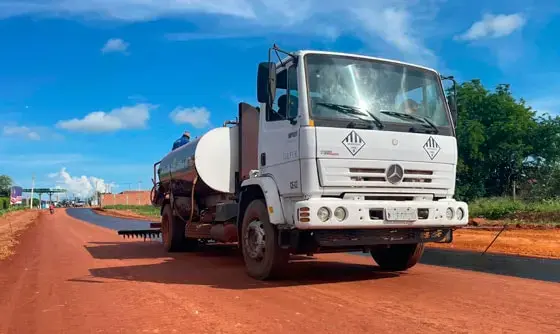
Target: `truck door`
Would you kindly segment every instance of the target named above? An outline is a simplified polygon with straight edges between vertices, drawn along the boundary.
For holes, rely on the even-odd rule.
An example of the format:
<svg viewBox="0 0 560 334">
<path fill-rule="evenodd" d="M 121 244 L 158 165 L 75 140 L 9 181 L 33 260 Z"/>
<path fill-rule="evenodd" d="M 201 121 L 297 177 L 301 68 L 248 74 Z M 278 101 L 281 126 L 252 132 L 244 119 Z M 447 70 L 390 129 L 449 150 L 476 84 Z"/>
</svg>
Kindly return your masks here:
<svg viewBox="0 0 560 334">
<path fill-rule="evenodd" d="M 259 137 L 259 168 L 265 173 L 271 174 L 275 180 L 282 195 L 301 194 L 301 187 L 299 153 L 299 130 L 300 124 L 294 122 L 298 115 L 298 94 L 296 65 L 292 62 L 277 68 L 277 76 L 275 100 L 272 107 L 261 113 Z"/>
</svg>

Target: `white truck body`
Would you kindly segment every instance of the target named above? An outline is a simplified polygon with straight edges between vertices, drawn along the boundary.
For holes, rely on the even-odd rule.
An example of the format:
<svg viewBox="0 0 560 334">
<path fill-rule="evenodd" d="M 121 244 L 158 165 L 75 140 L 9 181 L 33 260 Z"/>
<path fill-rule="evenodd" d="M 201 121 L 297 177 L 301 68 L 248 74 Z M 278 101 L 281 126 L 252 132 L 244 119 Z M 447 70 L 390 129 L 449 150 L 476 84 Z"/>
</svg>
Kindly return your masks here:
<svg viewBox="0 0 560 334">
<path fill-rule="evenodd" d="M 370 250 L 375 261 L 383 267 L 405 269 L 415 264 L 421 255 L 424 242 L 451 242 L 453 229 L 468 224 L 468 205 L 454 200 L 457 154 L 454 124 L 456 118 L 446 101 L 440 76 L 435 70 L 395 61 L 358 55 L 316 51 L 298 51 L 276 63 L 260 63 L 257 84 L 259 109 L 241 102 L 237 121 L 230 122 L 233 126 L 214 129 L 166 155 L 159 164 L 154 204 L 162 207 L 162 229 L 165 247 L 169 250 L 189 239 L 210 239 L 224 242 L 239 241 L 250 276 L 263 279 L 271 277 L 286 260 L 286 254 L 340 251 L 357 249 Z M 399 111 L 405 101 L 407 107 L 416 103 L 416 114 Z M 273 89 L 286 91 L 284 97 Z"/>
</svg>

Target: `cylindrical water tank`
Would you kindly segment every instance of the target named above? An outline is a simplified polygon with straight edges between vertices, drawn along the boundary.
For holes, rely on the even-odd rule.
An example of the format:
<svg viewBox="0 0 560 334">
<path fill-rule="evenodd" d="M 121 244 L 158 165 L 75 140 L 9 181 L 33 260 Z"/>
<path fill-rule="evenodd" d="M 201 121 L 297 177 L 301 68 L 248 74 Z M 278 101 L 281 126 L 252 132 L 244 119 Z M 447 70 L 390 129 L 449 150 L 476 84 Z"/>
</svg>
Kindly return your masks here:
<svg viewBox="0 0 560 334">
<path fill-rule="evenodd" d="M 198 172 L 200 182 L 204 182 L 210 188 L 218 192 L 227 193 L 234 193 L 236 186 L 235 174 L 238 170 L 239 157 L 238 156 L 238 126 L 226 127 L 216 128 L 183 146 L 167 154 L 162 160 L 158 170 L 158 174 L 160 182 L 165 184 L 171 180 L 179 180 L 188 182 L 192 182 Z"/>
</svg>

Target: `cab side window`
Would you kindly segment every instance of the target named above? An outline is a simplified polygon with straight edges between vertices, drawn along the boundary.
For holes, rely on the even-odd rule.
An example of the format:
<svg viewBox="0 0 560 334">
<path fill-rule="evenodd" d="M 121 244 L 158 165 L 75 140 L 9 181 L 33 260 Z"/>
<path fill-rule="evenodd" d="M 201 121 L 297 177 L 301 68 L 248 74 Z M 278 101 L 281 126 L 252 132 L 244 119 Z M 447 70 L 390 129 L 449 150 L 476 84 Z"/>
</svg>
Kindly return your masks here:
<svg viewBox="0 0 560 334">
<path fill-rule="evenodd" d="M 266 120 L 269 122 L 286 120 L 297 117 L 298 113 L 298 98 L 297 75 L 296 67 L 293 65 L 286 69 L 285 69 L 278 73 L 277 76 L 275 100 L 272 107 L 267 111 Z"/>
</svg>

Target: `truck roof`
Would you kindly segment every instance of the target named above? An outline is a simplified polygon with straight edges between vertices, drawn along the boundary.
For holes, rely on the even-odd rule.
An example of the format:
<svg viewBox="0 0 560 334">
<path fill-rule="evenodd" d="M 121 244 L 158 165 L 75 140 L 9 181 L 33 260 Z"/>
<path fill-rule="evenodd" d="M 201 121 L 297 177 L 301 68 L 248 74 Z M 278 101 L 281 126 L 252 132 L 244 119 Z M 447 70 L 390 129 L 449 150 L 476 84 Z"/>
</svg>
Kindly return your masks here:
<svg viewBox="0 0 560 334">
<path fill-rule="evenodd" d="M 308 50 L 299 50 L 292 53 L 298 56 L 303 56 L 307 54 L 315 54 L 334 55 L 341 56 L 354 57 L 364 59 L 387 62 L 397 64 L 414 67 L 422 69 L 433 72 L 439 75 L 439 72 L 432 68 L 416 64 L 390 59 L 378 57 L 374 57 L 361 54 L 347 53 L 330 51 Z M 282 59 L 283 62 L 291 58 L 288 56 Z M 280 63 L 276 64 L 279 65 Z"/>
</svg>

